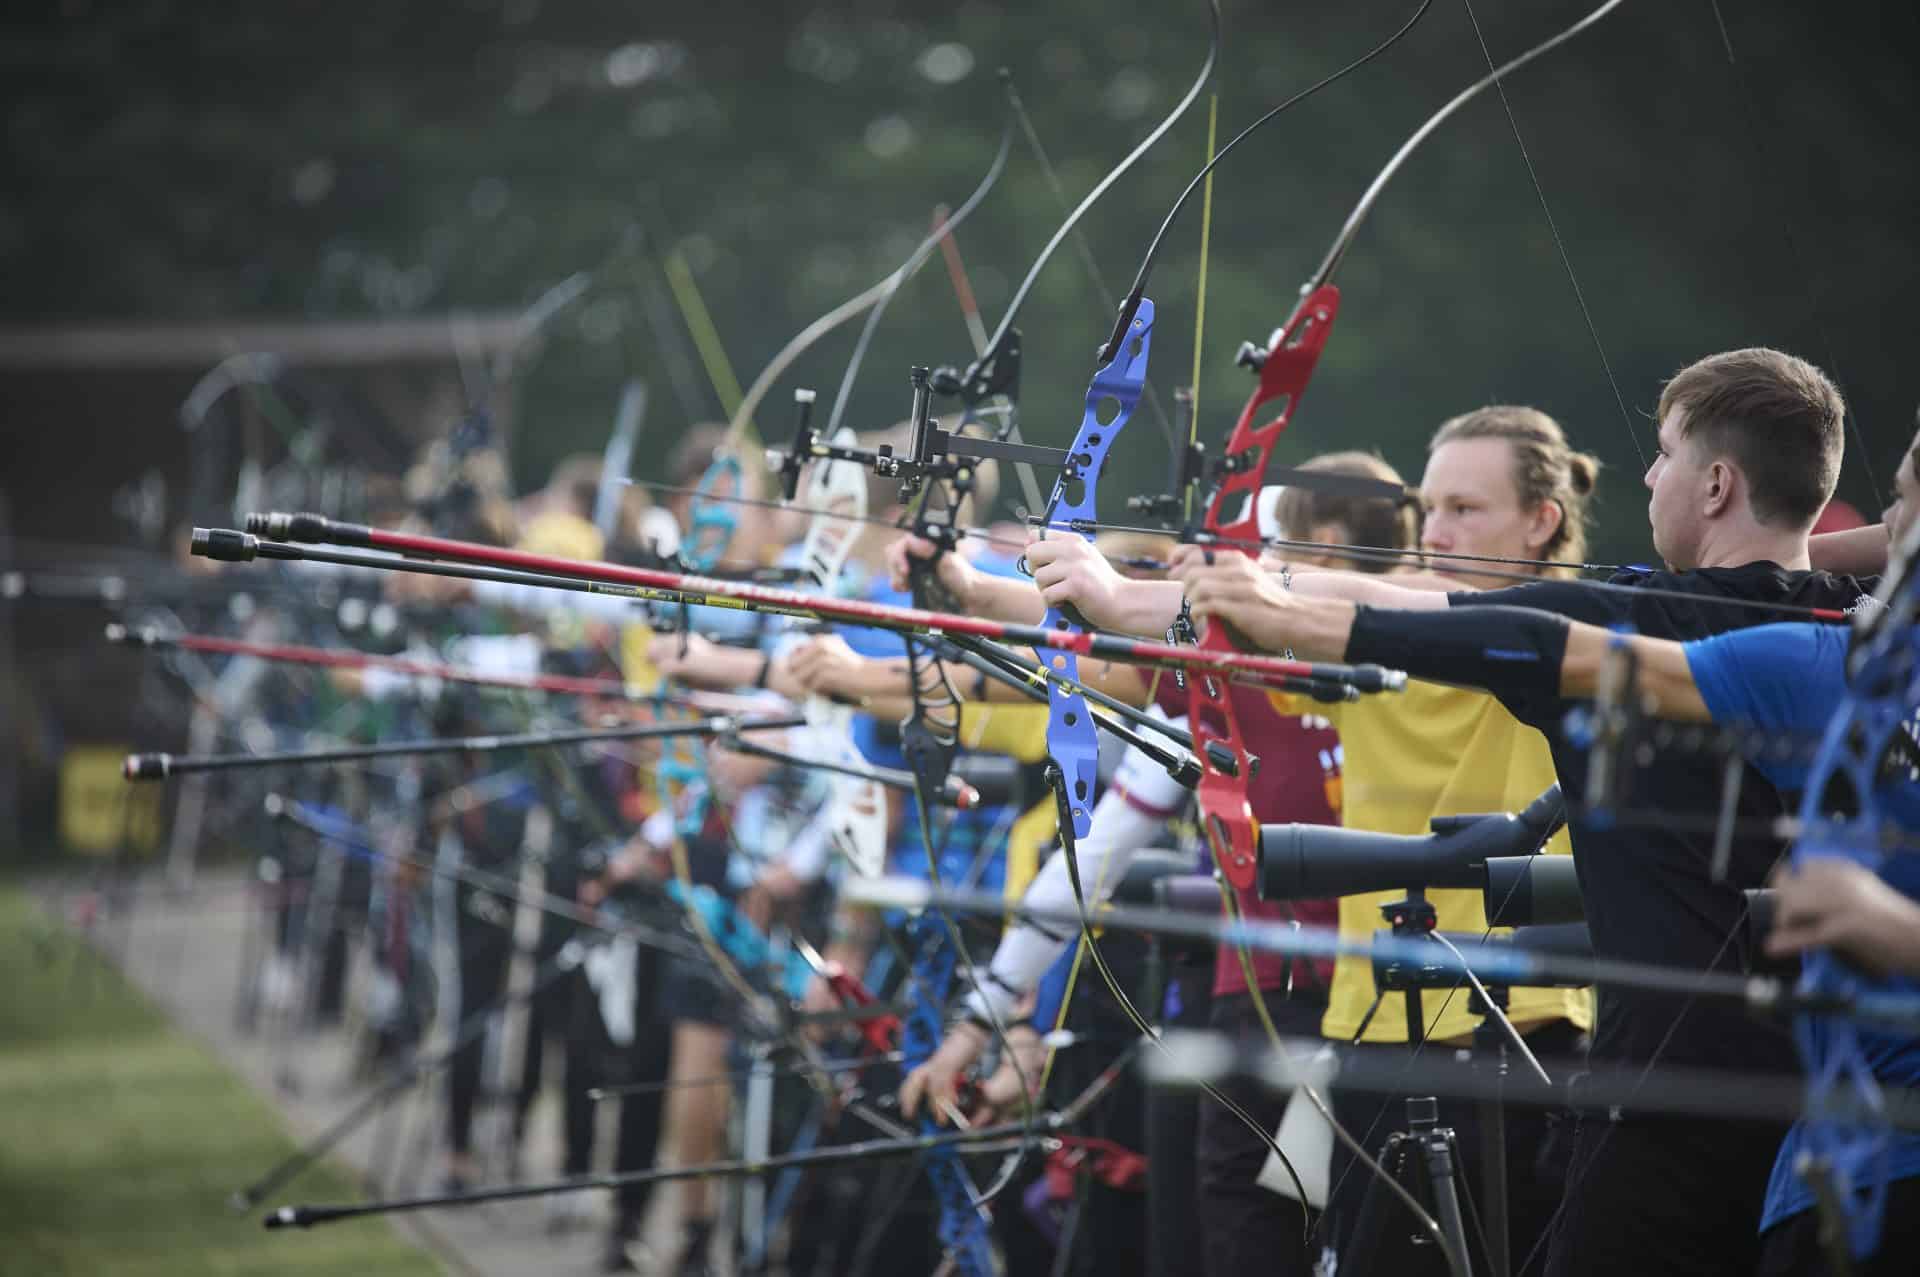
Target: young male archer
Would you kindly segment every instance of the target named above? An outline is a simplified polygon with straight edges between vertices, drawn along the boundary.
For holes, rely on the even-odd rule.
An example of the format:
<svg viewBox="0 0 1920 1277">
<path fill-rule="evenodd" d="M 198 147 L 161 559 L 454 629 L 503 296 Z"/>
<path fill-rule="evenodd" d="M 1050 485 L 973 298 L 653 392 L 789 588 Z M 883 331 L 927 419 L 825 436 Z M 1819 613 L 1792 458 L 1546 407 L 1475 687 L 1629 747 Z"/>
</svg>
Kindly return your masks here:
<svg viewBox="0 0 1920 1277">
<path fill-rule="evenodd" d="M 1658 452 L 1646 474 L 1654 543 L 1669 569 L 1619 579 L 1640 589 L 1608 592 L 1575 582 L 1539 583 L 1474 595 L 1420 593 L 1342 575 L 1277 577 L 1241 557 L 1182 547 L 1174 572 L 1194 612 L 1227 623 L 1254 644 L 1291 646 L 1298 655 L 1409 662 L 1413 674 L 1488 687 L 1521 719 L 1545 733 L 1571 804 L 1573 841 L 1595 949 L 1605 956 L 1709 969 L 1745 969 L 1761 957 L 1746 950 L 1743 888 L 1761 885 L 1783 849 L 1777 838 L 1754 834 L 1784 813 L 1784 797 L 1767 776 L 1750 772 L 1741 788 L 1725 877 L 1711 873 L 1720 763 L 1708 757 L 1664 756 L 1651 768 L 1629 763 L 1617 804 L 1630 814 L 1659 813 L 1659 819 L 1596 819 L 1587 813 L 1585 750 L 1566 730 L 1567 709 L 1582 687 L 1563 681 L 1566 666 L 1548 634 L 1535 645 L 1506 609 L 1526 606 L 1583 624 L 1581 648 L 1618 625 L 1651 639 L 1706 640 L 1814 607 L 1842 613 L 1866 593 L 1858 581 L 1813 570 L 1807 534 L 1834 489 L 1842 450 L 1843 401 L 1831 382 L 1808 363 L 1773 350 L 1748 349 L 1706 358 L 1676 374 L 1660 397 Z M 1774 1125 L 1657 1117 L 1628 1110 L 1584 1115 L 1547 1271 L 1554 1274 L 1637 1272 L 1684 1274 L 1753 1271 L 1770 1167 L 1782 1133 Z M 1732 1010 L 1673 997 L 1602 988 L 1593 1066 L 1639 1073 L 1657 1064 L 1791 1073 L 1796 1065 L 1785 1033 Z"/>
</svg>

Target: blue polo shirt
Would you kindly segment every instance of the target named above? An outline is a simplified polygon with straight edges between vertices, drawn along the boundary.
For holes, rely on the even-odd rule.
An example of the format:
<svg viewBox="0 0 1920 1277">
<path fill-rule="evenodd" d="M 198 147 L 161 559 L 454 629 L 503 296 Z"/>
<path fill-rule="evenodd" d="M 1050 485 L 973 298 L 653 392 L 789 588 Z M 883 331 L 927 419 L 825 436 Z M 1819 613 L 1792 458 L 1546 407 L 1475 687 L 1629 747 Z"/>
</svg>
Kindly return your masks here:
<svg viewBox="0 0 1920 1277">
<path fill-rule="evenodd" d="M 1003 806 L 985 806 L 967 811 L 935 810 L 935 841 L 941 881 L 948 886 L 993 891 L 1001 890 L 1005 873 L 1004 840 L 1014 814 Z M 920 834 L 917 805 L 908 801 L 889 856 L 889 872 L 918 877 L 928 876 L 925 846 Z M 905 769 L 906 763 L 895 732 L 884 729 L 872 716 L 854 716 L 855 745 L 873 765 Z M 905 642 L 899 633 L 845 624 L 837 630 L 855 653 L 878 660 L 905 656 Z M 894 590 L 883 576 L 869 578 L 855 595 L 865 601 L 900 607 L 914 606 L 907 592 Z M 993 575 L 1017 576 L 1016 559 L 1006 556 L 984 555 L 974 561 L 975 566 Z"/>
<path fill-rule="evenodd" d="M 1846 658 L 1850 636 L 1848 626 L 1810 623 L 1778 623 L 1731 632 L 1684 644 L 1691 674 L 1715 723 L 1814 735 L 1824 730 L 1846 691 Z M 1792 1126 L 1776 1159 L 1769 1182 L 1761 1225 L 1762 1231 L 1815 1206 L 1813 1193 L 1792 1169 L 1805 1140 L 1804 1122 Z M 1920 1086 L 1920 1040 L 1860 1025 L 1858 1038 L 1874 1077 L 1884 1085 L 1909 1088 Z M 1888 855 L 1879 870 L 1882 879 L 1908 896 L 1920 898 L 1920 855 Z M 1920 1133 L 1896 1132 L 1891 1135 L 1890 1179 L 1920 1176 Z M 1789 760 L 1756 762 L 1755 766 L 1780 790 L 1798 793 L 1806 784 L 1811 766 L 1804 756 Z M 1898 822 L 1920 830 L 1920 787 L 1909 783 L 1891 787 L 1884 797 Z M 1811 1028 L 1813 1056 L 1821 1059 L 1839 1029 L 1832 1021 L 1816 1017 Z M 1920 981 L 1898 977 L 1873 984 L 1887 992 L 1920 993 Z"/>
</svg>

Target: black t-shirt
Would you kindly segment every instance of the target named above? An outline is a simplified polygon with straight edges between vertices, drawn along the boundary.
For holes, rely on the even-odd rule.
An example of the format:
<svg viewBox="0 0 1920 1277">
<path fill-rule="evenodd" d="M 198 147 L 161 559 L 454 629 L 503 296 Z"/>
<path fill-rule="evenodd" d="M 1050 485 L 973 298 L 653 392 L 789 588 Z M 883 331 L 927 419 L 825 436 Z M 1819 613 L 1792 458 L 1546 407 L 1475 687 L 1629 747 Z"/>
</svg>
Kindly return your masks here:
<svg viewBox="0 0 1920 1277">
<path fill-rule="evenodd" d="M 1786 844 L 1748 832 L 1786 813 L 1788 800 L 1749 766 L 1741 784 L 1736 835 L 1725 882 L 1711 881 L 1712 827 L 1722 799 L 1723 762 L 1705 753 L 1657 751 L 1646 766 L 1620 758 L 1618 822 L 1577 814 L 1570 821 L 1573 849 L 1595 951 L 1607 958 L 1745 972 L 1758 957 L 1746 933 L 1743 889 L 1762 885 Z M 1684 641 L 1794 617 L 1718 601 L 1734 599 L 1845 610 L 1870 591 L 1854 578 L 1784 569 L 1768 561 L 1733 568 L 1622 574 L 1614 582 L 1685 592 L 1693 599 L 1598 590 L 1570 581 L 1548 581 L 1488 592 L 1449 595 L 1453 605 L 1497 604 L 1536 608 L 1595 625 L 1620 626 L 1646 636 Z M 1594 1061 L 1643 1065 L 1656 1057 L 1663 1065 L 1792 1071 L 1797 1065 L 1786 1029 L 1762 1023 L 1732 1005 L 1602 987 L 1593 1042 Z M 1501 695 L 1510 712 L 1546 735 L 1570 810 L 1585 812 L 1588 752 L 1566 736 L 1570 702 L 1554 694 Z M 1654 813 L 1673 813 L 1670 824 L 1656 820 Z"/>
</svg>

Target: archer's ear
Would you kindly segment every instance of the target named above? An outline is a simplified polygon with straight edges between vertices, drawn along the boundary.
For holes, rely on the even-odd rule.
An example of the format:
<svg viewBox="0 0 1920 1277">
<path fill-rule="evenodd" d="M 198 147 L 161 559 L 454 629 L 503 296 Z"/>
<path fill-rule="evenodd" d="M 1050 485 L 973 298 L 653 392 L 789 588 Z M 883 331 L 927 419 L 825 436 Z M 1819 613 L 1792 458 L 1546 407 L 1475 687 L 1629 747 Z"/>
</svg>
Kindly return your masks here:
<svg viewBox="0 0 1920 1277">
<path fill-rule="evenodd" d="M 1737 494 L 1745 481 L 1738 468 L 1725 458 L 1713 460 L 1704 472 L 1700 496 L 1702 517 L 1709 519 L 1724 517 L 1734 509 Z"/>
<path fill-rule="evenodd" d="M 1557 500 L 1547 499 L 1538 504 L 1530 518 L 1527 534 L 1527 546 L 1529 555 L 1537 558 L 1541 556 L 1565 521 L 1565 511 Z"/>
</svg>

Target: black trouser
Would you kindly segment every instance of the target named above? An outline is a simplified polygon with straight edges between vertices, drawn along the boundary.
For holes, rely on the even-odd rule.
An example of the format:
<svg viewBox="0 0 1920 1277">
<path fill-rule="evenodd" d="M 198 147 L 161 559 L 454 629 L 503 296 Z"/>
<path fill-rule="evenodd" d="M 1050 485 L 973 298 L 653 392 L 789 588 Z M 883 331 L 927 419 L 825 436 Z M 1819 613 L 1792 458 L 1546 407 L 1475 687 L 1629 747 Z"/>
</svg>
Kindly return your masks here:
<svg viewBox="0 0 1920 1277">
<path fill-rule="evenodd" d="M 1510 1271 L 1516 1276 L 1541 1273 L 1546 1247 L 1539 1246 L 1561 1203 L 1567 1155 L 1566 1124 L 1557 1112 L 1512 1104 L 1500 1105 L 1504 1134 Z M 1454 1174 L 1474 1271 L 1488 1270 L 1483 1237 L 1473 1218 L 1485 1219 L 1487 1187 L 1483 1170 L 1483 1106 L 1473 1101 L 1441 1097 L 1437 1103 L 1440 1125 L 1454 1129 L 1459 1157 Z M 1336 1090 L 1332 1103 L 1337 1119 L 1375 1158 L 1393 1132 L 1408 1130 L 1407 1098 L 1422 1094 L 1416 1089 L 1390 1096 Z M 1341 1142 L 1334 1143 L 1326 1238 L 1343 1255 L 1347 1255 L 1364 1198 L 1376 1177 Z M 1397 1265 L 1393 1271 L 1445 1273 L 1444 1261 L 1434 1245 L 1410 1240 L 1419 1227 L 1396 1196 L 1385 1202 L 1390 1231 L 1378 1238 L 1380 1261 Z M 1543 1062 L 1575 1056 L 1582 1034 L 1569 1021 L 1553 1021 L 1526 1032 L 1527 1044 Z M 1418 1064 L 1405 1044 L 1364 1045 L 1352 1048 L 1408 1060 L 1410 1081 L 1418 1077 Z M 1429 1042 L 1420 1053 L 1450 1054 L 1465 1048 Z"/>
<path fill-rule="evenodd" d="M 573 970 L 537 992 L 529 1002 L 525 1045 L 515 1103 L 516 1140 L 523 1136 L 528 1114 L 543 1082 L 545 1057 L 555 1041 L 562 1049 L 561 1078 L 564 1141 L 564 1172 L 573 1176 L 591 1169 L 595 1129 L 595 1105 L 586 1093 L 595 1086 L 622 1080 L 608 1069 L 606 1040 L 591 986 L 582 970 Z M 542 965 L 552 961 L 578 933 L 576 925 L 548 913 L 541 916 L 535 956 Z M 578 888 L 572 876 L 558 874 L 549 866 L 544 888 L 551 894 L 570 899 Z"/>
<path fill-rule="evenodd" d="M 537 1097 L 542 1083 L 549 1036 L 563 1035 L 567 1027 L 578 972 L 569 972 L 534 994 L 529 1002 L 521 1069 L 515 1096 L 515 1126 L 517 1138 L 524 1133 L 528 1113 Z M 542 948 L 536 952 L 536 961 L 544 961 L 551 957 Z M 563 1076 L 563 1089 L 572 1081 Z"/>
<path fill-rule="evenodd" d="M 451 1025 L 464 1024 L 476 1010 L 501 1004 L 513 949 L 509 929 L 474 916 L 461 906 L 465 897 L 455 897 L 454 926 L 459 975 L 458 1003 L 452 1010 Z M 480 1090 L 488 1034 L 480 1033 L 454 1054 L 448 1066 L 448 1144 L 457 1156 L 470 1152 L 472 1118 Z"/>
<path fill-rule="evenodd" d="M 1631 1273 L 1635 1277 L 1745 1277 L 1754 1271 L 1760 1252 L 1758 1229 L 1766 1186 L 1785 1128 L 1774 1124 L 1628 1115 L 1624 1121 L 1611 1122 L 1602 1114 L 1581 1117 L 1568 1179 L 1566 1202 L 1552 1239 L 1548 1271 L 1554 1277 Z"/>
<path fill-rule="evenodd" d="M 315 1020 L 321 1024 L 337 1024 L 343 1014 L 350 958 L 349 934 L 361 929 L 367 916 L 371 886 L 371 876 L 366 860 L 348 856 L 339 867 L 337 890 L 328 921 L 329 929 L 322 943 L 314 1006 Z"/>
<path fill-rule="evenodd" d="M 587 1093 L 598 1085 L 623 1080 L 608 1068 L 593 990 L 582 972 L 575 970 L 563 975 L 533 996 L 529 1006 L 524 1055 L 515 1106 L 516 1140 L 524 1139 L 528 1114 L 544 1079 L 546 1057 L 552 1043 L 558 1041 L 562 1052 L 560 1080 L 564 1142 L 563 1168 L 566 1175 L 583 1174 L 591 1168 L 595 1131 L 595 1104 Z"/>
<path fill-rule="evenodd" d="M 1205 1272 L 1214 1277 L 1256 1272 L 1281 1277 L 1312 1272 L 1307 1249 L 1312 1218 L 1307 1205 L 1258 1185 L 1257 1178 L 1271 1150 L 1269 1143 L 1216 1101 L 1204 1095 L 1199 1100 L 1197 1143 L 1199 1217 L 1204 1243 Z M 1317 990 L 1288 996 L 1273 991 L 1263 995 L 1276 1028 L 1285 1036 L 1317 1036 L 1325 1006 L 1324 995 Z M 1289 1097 L 1255 1081 L 1235 1078 L 1218 1087 L 1269 1135 L 1277 1131 Z M 1243 1039 L 1266 1042 L 1265 1032 L 1249 994 L 1215 995 L 1210 1015 L 1211 1028 Z"/>
<path fill-rule="evenodd" d="M 1907 1277 L 1915 1271 L 1920 1253 L 1920 1177 L 1908 1177 L 1889 1184 L 1879 1248 L 1870 1259 L 1852 1261 L 1853 1277 Z M 1831 1272 L 1820 1242 L 1820 1219 L 1817 1211 L 1807 1210 L 1781 1221 L 1760 1237 L 1761 1256 L 1754 1277 L 1826 1277 Z"/>
<path fill-rule="evenodd" d="M 635 1038 L 625 1050 L 621 1081 L 636 1084 L 659 1084 L 668 1079 L 673 1024 L 658 1013 L 664 959 L 660 951 L 644 945 L 637 950 L 635 978 Z M 622 1097 L 615 1152 L 615 1173 L 645 1169 L 654 1166 L 664 1118 L 666 1092 L 656 1085 L 651 1091 Z M 622 1185 L 616 1192 L 616 1209 L 622 1220 L 636 1222 L 644 1216 L 654 1186 L 650 1183 Z M 576 1002 L 576 1016 L 592 1018 L 592 1026 L 599 1028 L 599 1011 L 591 1002 L 592 992 L 583 979 L 581 997 Z M 587 1122 L 592 1122 L 592 1105 L 587 1105 Z"/>
<path fill-rule="evenodd" d="M 1197 1146 L 1200 1105 L 1212 1103 L 1194 1089 L 1150 1086 L 1146 1091 L 1146 1150 L 1148 1157 L 1148 1272 L 1154 1277 L 1190 1277 L 1195 1257 L 1203 1253 L 1204 1237 L 1199 1212 Z M 1162 1022 L 1171 1028 L 1196 1029 L 1208 1026 L 1214 965 L 1210 950 L 1203 958 L 1177 966 L 1171 978 Z"/>
</svg>

